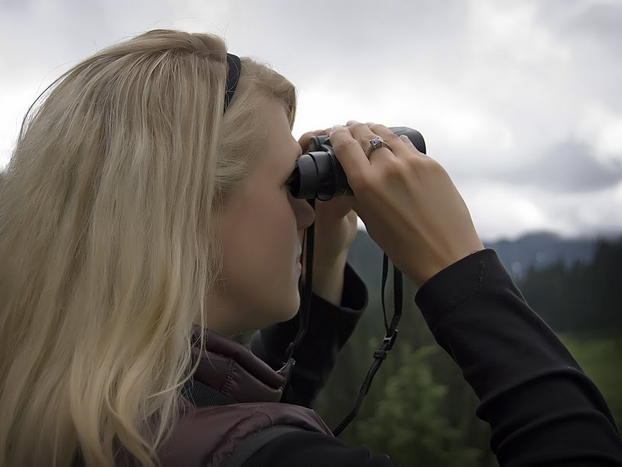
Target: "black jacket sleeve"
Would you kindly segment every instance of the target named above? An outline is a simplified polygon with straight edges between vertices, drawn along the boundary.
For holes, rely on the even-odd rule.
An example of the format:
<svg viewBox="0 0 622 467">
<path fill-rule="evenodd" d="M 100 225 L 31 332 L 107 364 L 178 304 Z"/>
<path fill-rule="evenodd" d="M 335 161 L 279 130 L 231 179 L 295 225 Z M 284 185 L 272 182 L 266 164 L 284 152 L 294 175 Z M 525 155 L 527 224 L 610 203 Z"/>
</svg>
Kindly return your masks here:
<svg viewBox="0 0 622 467">
<path fill-rule="evenodd" d="M 437 342 L 461 368 L 465 379 L 479 397 L 476 416 L 489 423 L 492 430 L 490 446 L 501 466 L 622 466 L 622 440 L 611 413 L 599 390 L 585 374 L 569 352 L 546 323 L 531 309 L 492 249 L 486 249 L 466 257 L 441 271 L 424 283 L 415 296 L 415 300 Z M 284 435 L 268 444 L 248 461 L 244 467 L 325 466 L 393 467 L 387 455 L 370 458 L 367 446 L 349 447 L 339 440 L 323 434 L 302 432 Z M 412 459 L 412 466 L 419 466 L 417 459 Z"/>
<path fill-rule="evenodd" d="M 346 263 L 344 274 L 344 287 L 340 307 L 313 293 L 311 297 L 307 333 L 298 349 L 293 355 L 296 362 L 289 384 L 281 402 L 299 405 L 311 408 L 316 397 L 325 384 L 335 364 L 338 353 L 351 335 L 368 304 L 368 292 L 365 284 L 349 263 Z M 252 336 L 248 347 L 254 354 L 276 370 L 283 366 L 285 351 L 297 334 L 300 313 L 297 313 L 291 320 L 273 325 L 255 332 Z"/>
</svg>

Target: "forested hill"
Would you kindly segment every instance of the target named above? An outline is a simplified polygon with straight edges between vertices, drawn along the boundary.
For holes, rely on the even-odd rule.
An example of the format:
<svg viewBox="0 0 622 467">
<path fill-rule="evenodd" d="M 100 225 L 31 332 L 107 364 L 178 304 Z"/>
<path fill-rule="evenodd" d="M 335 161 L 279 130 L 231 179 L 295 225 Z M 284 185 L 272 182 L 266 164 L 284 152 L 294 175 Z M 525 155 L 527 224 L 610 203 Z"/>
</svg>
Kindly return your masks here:
<svg viewBox="0 0 622 467">
<path fill-rule="evenodd" d="M 528 234 L 513 241 L 483 242 L 485 247 L 493 248 L 532 308 L 557 332 L 587 332 L 603 330 L 622 333 L 622 236 L 605 236 L 594 239 L 563 239 L 552 233 L 538 232 Z M 348 260 L 365 281 L 369 290 L 370 308 L 381 307 L 382 252 L 364 230 L 359 232 L 349 252 Z M 392 289 L 392 268 L 389 269 L 389 277 L 385 291 L 385 306 L 389 314 L 393 308 Z M 404 305 L 414 301 L 415 287 L 409 283 L 404 285 Z M 380 323 L 376 318 L 362 325 L 372 327 Z"/>
</svg>

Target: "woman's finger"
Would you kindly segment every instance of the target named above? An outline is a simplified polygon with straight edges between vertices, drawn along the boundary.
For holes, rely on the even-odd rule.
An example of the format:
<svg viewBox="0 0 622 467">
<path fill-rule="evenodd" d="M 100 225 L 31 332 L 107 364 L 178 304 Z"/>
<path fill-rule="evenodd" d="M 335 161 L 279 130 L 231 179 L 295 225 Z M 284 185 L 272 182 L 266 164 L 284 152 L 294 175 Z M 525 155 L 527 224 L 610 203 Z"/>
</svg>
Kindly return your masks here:
<svg viewBox="0 0 622 467">
<path fill-rule="evenodd" d="M 349 128 L 341 125 L 336 125 L 331 130 L 329 136 L 329 140 L 337 158 L 347 175 L 348 181 L 354 191 L 360 183 L 365 181 L 369 175 L 370 165 L 370 161 L 366 156 L 359 142 L 352 135 Z"/>
<path fill-rule="evenodd" d="M 404 153 L 404 143 L 395 135 L 389 131 L 388 132 L 391 136 L 386 138 L 387 134 L 379 134 L 373 131 L 366 124 L 356 123 L 348 127 L 351 133 L 359 142 L 365 153 L 366 153 L 371 145 L 369 141 L 380 136 L 390 147 L 390 149 L 385 146 L 382 146 L 374 150 L 367 156 L 371 163 L 380 163 L 382 158 L 391 157 L 395 157 L 395 151 L 400 150 Z"/>
<path fill-rule="evenodd" d="M 301 147 L 304 151 L 306 151 L 310 140 L 312 136 L 324 135 L 328 135 L 329 134 L 329 130 L 325 129 L 324 130 L 318 129 L 319 130 L 315 130 L 304 133 L 299 139 L 298 142 Z"/>
</svg>

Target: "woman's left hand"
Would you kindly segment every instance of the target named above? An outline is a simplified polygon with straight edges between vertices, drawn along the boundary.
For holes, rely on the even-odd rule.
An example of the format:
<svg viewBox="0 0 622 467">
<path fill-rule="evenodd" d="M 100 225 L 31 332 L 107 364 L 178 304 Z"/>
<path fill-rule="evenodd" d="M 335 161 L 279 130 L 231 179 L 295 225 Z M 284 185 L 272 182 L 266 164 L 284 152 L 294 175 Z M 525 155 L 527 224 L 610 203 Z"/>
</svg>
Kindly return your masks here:
<svg viewBox="0 0 622 467">
<path fill-rule="evenodd" d="M 321 276 L 330 275 L 331 273 L 342 274 L 344 270 L 348 251 L 357 234 L 357 214 L 352 208 L 352 197 L 346 196 L 340 196 L 324 202 L 317 199 L 315 201 L 313 283 L 317 283 L 316 278 L 321 281 Z M 297 141 L 305 153 L 311 136 L 320 135 L 329 135 L 330 129 L 307 132 Z M 302 257 L 302 279 L 305 280 L 305 262 L 306 250 Z"/>
</svg>

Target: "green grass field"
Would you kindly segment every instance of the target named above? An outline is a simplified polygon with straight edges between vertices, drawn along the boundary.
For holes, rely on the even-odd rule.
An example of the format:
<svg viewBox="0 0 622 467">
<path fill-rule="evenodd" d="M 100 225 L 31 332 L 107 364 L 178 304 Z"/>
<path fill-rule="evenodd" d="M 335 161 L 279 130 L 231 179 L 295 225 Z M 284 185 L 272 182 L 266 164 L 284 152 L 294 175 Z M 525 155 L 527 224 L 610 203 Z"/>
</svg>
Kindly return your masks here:
<svg viewBox="0 0 622 467">
<path fill-rule="evenodd" d="M 558 334 L 558 336 L 590 379 L 596 384 L 606 401 L 613 414 L 619 429 L 622 430 L 622 336 L 612 337 L 580 337 L 569 334 Z"/>
</svg>

